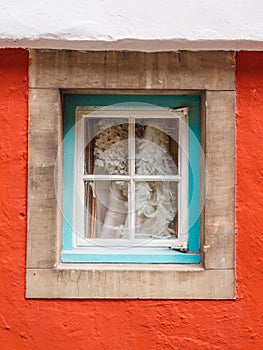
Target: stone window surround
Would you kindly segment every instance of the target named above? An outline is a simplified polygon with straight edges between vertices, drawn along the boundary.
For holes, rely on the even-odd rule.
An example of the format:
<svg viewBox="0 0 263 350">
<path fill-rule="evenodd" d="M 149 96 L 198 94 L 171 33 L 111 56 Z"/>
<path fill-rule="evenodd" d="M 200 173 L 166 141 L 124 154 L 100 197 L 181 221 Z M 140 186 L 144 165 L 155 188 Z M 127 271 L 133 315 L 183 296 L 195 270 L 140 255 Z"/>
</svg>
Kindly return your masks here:
<svg viewBox="0 0 263 350">
<path fill-rule="evenodd" d="M 28 219 L 26 293 L 27 298 L 87 298 L 162 299 L 235 299 L 235 53 L 222 51 L 212 52 L 163 52 L 153 53 L 114 51 L 109 52 L 53 50 L 30 50 L 29 83 L 29 153 L 28 176 Z M 201 265 L 125 264 L 60 264 L 61 220 L 61 213 L 57 203 L 54 187 L 54 167 L 58 147 L 62 140 L 62 107 L 63 93 L 113 93 L 128 93 L 157 94 L 183 94 L 196 93 L 201 95 L 201 143 L 206 155 L 207 171 L 201 175 L 201 194 L 206 193 L 205 207 L 201 215 L 201 251 L 202 261 Z M 61 185 L 59 194 L 63 195 Z"/>
</svg>

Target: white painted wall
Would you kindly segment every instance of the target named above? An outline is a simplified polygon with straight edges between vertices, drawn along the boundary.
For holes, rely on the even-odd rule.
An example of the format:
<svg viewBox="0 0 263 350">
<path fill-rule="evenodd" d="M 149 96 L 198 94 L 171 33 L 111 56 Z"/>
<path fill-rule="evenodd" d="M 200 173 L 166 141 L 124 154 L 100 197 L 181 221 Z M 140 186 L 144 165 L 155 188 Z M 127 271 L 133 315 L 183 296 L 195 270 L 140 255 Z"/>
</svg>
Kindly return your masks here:
<svg viewBox="0 0 263 350">
<path fill-rule="evenodd" d="M 0 0 L 0 47 L 38 47 L 92 49 L 126 49 L 155 50 L 199 49 L 263 49 L 263 0 L 257 0 L 102 0 Z"/>
</svg>

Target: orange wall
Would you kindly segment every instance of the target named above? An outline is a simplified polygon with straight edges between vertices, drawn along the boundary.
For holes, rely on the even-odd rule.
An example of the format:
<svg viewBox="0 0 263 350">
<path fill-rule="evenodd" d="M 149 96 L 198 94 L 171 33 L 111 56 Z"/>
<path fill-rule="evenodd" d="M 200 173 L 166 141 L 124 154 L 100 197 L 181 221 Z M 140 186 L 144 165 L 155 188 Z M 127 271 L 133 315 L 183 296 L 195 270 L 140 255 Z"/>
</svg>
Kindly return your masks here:
<svg viewBox="0 0 263 350">
<path fill-rule="evenodd" d="M 28 56 L 25 50 L 0 50 L 0 223 L 1 248 L 0 259 L 0 350 L 48 350 L 121 349 L 128 350 L 139 349 L 156 350 L 169 349 L 208 350 L 263 349 L 263 238 L 262 233 L 263 201 L 262 185 L 263 171 L 262 143 L 263 131 L 263 53 L 242 52 L 237 55 L 237 239 L 237 290 L 238 296 L 236 301 L 117 301 L 25 300 L 26 205 L 27 147 L 27 72 Z"/>
</svg>

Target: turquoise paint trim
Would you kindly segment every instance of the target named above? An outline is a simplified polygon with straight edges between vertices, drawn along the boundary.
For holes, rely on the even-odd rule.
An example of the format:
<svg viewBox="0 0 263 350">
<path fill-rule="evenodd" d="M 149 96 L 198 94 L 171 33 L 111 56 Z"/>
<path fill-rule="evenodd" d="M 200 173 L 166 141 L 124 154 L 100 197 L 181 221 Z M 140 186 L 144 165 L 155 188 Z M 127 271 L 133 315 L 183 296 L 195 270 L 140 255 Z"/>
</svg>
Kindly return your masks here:
<svg viewBox="0 0 263 350">
<path fill-rule="evenodd" d="M 189 176 L 189 203 L 190 207 L 189 214 L 189 252 L 198 252 L 200 248 L 199 240 L 200 224 L 199 214 L 200 210 L 200 159 L 199 144 L 197 148 L 196 139 L 200 141 L 200 97 L 195 95 L 182 95 L 178 96 L 168 95 L 76 95 L 66 95 L 64 103 L 64 184 L 63 213 L 65 214 L 63 218 L 63 238 L 62 240 L 63 250 L 72 250 L 73 246 L 72 222 L 73 212 L 73 194 L 74 172 L 74 132 L 75 112 L 77 107 L 94 107 L 99 108 L 109 105 L 125 103 L 125 107 L 134 107 L 133 102 L 142 103 L 142 109 L 145 103 L 157 105 L 156 108 L 161 107 L 177 108 L 182 107 L 190 107 L 189 120 L 189 127 L 192 132 L 189 136 L 189 153 L 190 157 Z M 67 255 L 69 259 L 73 259 L 75 263 L 84 256 L 79 253 L 76 253 Z M 97 259 L 97 254 L 87 254 L 86 259 Z M 116 255 L 112 253 L 107 255 L 107 259 L 118 259 Z M 180 259 L 182 263 L 188 254 L 183 254 Z M 65 252 L 62 257 L 66 258 Z M 120 105 L 115 108 L 124 107 Z M 138 253 L 136 258 L 140 259 Z M 193 256 L 199 256 L 197 253 Z M 126 262 L 122 260 L 117 262 Z M 85 262 L 93 262 L 89 260 Z M 151 258 L 154 259 L 154 254 Z"/>
<path fill-rule="evenodd" d="M 90 252 L 83 252 L 79 251 L 75 252 L 62 252 L 61 256 L 62 262 L 67 262 L 84 263 L 88 262 L 93 263 L 137 263 L 141 264 L 154 263 L 162 264 L 173 263 L 196 264 L 200 263 L 200 254 L 184 253 L 179 252 L 166 249 L 157 249 L 153 250 L 149 249 L 141 249 L 135 248 L 132 252 L 130 248 L 127 252 L 127 250 L 121 250 L 103 249 L 90 248 Z"/>
<path fill-rule="evenodd" d="M 74 136 L 75 106 L 72 104 L 66 102 L 71 102 L 66 99 L 65 102 L 64 125 L 64 141 L 63 148 L 64 146 L 63 169 L 63 224 L 63 237 L 62 242 L 63 248 L 68 250 L 72 249 L 73 243 L 72 227 L 73 211 L 73 194 L 74 172 L 74 152 L 75 134 Z"/>
<path fill-rule="evenodd" d="M 110 105 L 125 103 L 127 107 L 134 107 L 133 104 L 134 102 L 138 103 L 142 103 L 142 107 L 146 107 L 143 104 L 147 103 L 158 106 L 156 108 L 160 107 L 169 108 L 176 108 L 190 106 L 191 108 L 195 107 L 200 108 L 200 97 L 195 95 L 180 95 L 176 96 L 172 95 L 111 95 L 73 95 L 65 95 L 65 107 L 74 109 L 79 106 L 84 107 L 104 107 Z M 70 128 L 74 124 L 71 118 L 71 124 L 66 127 L 66 129 Z M 117 109 L 124 106 L 116 106 Z M 67 111 L 65 108 L 65 114 Z M 131 103 L 129 106 L 129 102 Z"/>
<path fill-rule="evenodd" d="M 189 115 L 189 127 L 191 131 L 189 135 L 189 193 L 188 197 L 189 207 L 189 233 L 188 250 L 191 252 L 195 252 L 200 250 L 200 208 L 200 132 L 200 107 L 191 107 Z"/>
</svg>

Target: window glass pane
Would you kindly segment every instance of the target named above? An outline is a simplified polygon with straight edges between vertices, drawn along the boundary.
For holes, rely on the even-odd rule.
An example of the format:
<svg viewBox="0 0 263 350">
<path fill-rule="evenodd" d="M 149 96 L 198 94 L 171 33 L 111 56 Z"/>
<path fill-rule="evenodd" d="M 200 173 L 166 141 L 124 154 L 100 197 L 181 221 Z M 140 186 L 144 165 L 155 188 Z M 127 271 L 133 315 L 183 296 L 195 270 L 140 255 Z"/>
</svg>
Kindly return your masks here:
<svg viewBox="0 0 263 350">
<path fill-rule="evenodd" d="M 135 212 L 135 237 L 145 239 L 145 238 L 160 239 L 169 239 L 178 237 L 178 183 L 169 181 L 139 181 L 135 183 L 135 197 L 136 201 Z"/>
<path fill-rule="evenodd" d="M 86 147 L 85 152 L 85 174 L 97 174 L 104 175 L 102 174 L 115 175 L 128 175 L 128 125 L 126 119 L 100 118 L 94 118 L 86 118 L 85 123 L 85 143 Z"/>
<path fill-rule="evenodd" d="M 164 119 L 157 119 L 138 119 L 135 126 L 136 134 L 136 174 L 141 175 L 178 175 L 178 130 L 179 122 L 178 118 Z"/>
<path fill-rule="evenodd" d="M 85 222 L 86 238 L 103 238 L 105 239 L 116 238 L 122 239 L 129 238 L 127 229 L 128 217 L 128 181 L 87 181 L 85 184 Z"/>
</svg>

